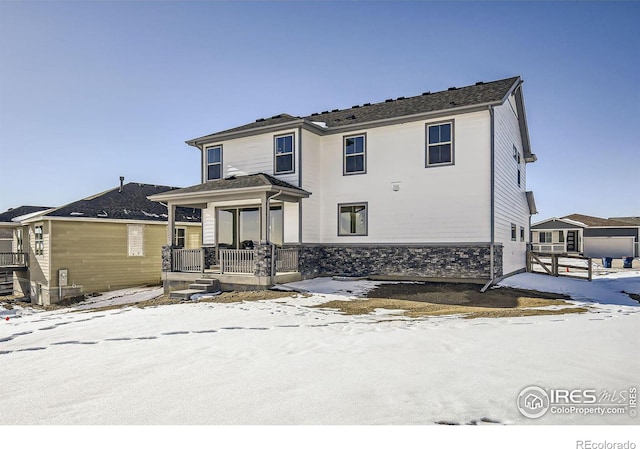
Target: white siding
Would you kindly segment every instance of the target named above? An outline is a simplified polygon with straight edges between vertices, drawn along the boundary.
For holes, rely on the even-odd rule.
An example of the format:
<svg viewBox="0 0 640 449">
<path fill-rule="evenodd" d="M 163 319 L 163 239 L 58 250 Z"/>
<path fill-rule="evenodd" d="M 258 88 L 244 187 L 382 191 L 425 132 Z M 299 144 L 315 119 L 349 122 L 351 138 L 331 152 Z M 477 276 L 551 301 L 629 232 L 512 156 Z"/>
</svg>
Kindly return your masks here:
<svg viewBox="0 0 640 449">
<path fill-rule="evenodd" d="M 215 245 L 215 207 L 212 205 L 215 203 L 209 203 L 207 208 L 202 210 L 202 219 L 203 245 Z"/>
<path fill-rule="evenodd" d="M 299 243 L 299 211 L 297 203 L 292 203 L 285 202 L 283 205 L 284 236 L 284 243 Z"/>
<path fill-rule="evenodd" d="M 412 243 L 473 243 L 490 241 L 490 116 L 488 110 L 429 121 L 420 121 L 363 130 L 366 134 L 366 174 L 343 176 L 343 134 L 336 134 L 323 137 L 321 162 L 322 184 L 321 208 L 313 207 L 321 213 L 321 243 L 381 243 L 385 242 Z M 454 118 L 455 165 L 425 168 L 426 123 L 440 122 Z M 368 202 L 368 236 L 337 236 L 337 211 L 338 203 Z M 313 242 L 308 227 L 310 200 L 303 200 L 305 242 Z M 305 139 L 303 163 L 310 158 Z M 393 184 L 399 184 L 399 190 L 393 191 Z M 302 177 L 306 187 L 306 170 Z M 310 188 L 316 196 L 318 189 Z M 358 131 L 345 134 L 352 135 Z"/>
<path fill-rule="evenodd" d="M 503 244 L 503 273 L 507 274 L 526 267 L 526 243 L 529 239 L 529 211 L 526 199 L 526 167 L 522 151 L 522 141 L 518 121 L 511 103 L 507 101 L 502 105 L 495 108 L 495 120 L 494 124 L 495 148 L 495 241 Z M 517 159 L 514 159 L 514 145 L 520 157 L 521 183 L 519 188 L 517 182 Z M 511 240 L 511 223 L 516 224 L 518 231 L 516 241 Z M 525 227 L 525 242 L 520 242 L 519 231 L 520 225 Z"/>
<path fill-rule="evenodd" d="M 223 150 L 222 155 L 223 177 L 261 173 L 274 175 L 274 136 L 294 133 L 294 173 L 282 175 L 276 177 L 296 186 L 299 185 L 298 159 L 299 155 L 297 128 L 288 130 L 229 140 L 206 146 L 203 152 L 203 171 L 206 181 L 206 166 L 207 147 L 222 144 Z"/>
<path fill-rule="evenodd" d="M 324 177 L 322 159 L 323 143 L 321 137 L 310 132 L 302 130 L 302 188 L 311 193 L 310 197 L 302 200 L 302 241 L 306 243 L 317 243 L 322 242 L 322 220 L 323 212 L 322 208 L 323 188 L 323 181 Z M 335 170 L 342 170 L 340 160 L 335 163 L 340 165 Z"/>
</svg>

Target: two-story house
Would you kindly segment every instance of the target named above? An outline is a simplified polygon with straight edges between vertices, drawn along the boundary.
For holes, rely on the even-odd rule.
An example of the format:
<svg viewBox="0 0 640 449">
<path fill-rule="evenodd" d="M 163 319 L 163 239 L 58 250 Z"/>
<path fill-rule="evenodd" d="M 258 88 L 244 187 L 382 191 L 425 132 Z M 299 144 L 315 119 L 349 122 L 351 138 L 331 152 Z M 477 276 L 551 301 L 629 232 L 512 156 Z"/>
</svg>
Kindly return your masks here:
<svg viewBox="0 0 640 449">
<path fill-rule="evenodd" d="M 190 269 L 221 277 L 223 283 L 265 285 L 290 279 L 323 275 L 361 275 L 394 278 L 435 278 L 492 280 L 524 269 L 531 214 L 536 213 L 532 192 L 526 191 L 526 164 L 537 159 L 531 151 L 520 76 L 443 91 L 315 113 L 304 117 L 282 114 L 186 141 L 201 153 L 201 184 L 149 197 L 169 205 L 168 245 L 164 251 L 165 286 L 171 290 L 192 280 L 176 262 L 180 251 L 170 247 L 175 206 L 202 208 L 203 222 L 202 266 Z"/>
</svg>

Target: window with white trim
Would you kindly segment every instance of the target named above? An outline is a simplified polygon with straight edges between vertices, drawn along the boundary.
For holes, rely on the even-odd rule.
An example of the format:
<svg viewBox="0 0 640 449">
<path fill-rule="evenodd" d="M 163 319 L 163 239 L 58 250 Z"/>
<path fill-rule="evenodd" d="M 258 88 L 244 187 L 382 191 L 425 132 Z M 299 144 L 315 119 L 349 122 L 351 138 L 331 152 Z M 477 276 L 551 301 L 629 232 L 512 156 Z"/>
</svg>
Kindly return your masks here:
<svg viewBox="0 0 640 449">
<path fill-rule="evenodd" d="M 186 228 L 179 227 L 181 228 L 176 227 L 175 229 L 174 227 L 174 245 L 178 247 L 183 248 L 185 247 L 186 239 Z"/>
<path fill-rule="evenodd" d="M 344 137 L 343 168 L 343 175 L 354 174 L 362 174 L 366 173 L 366 138 L 364 134 L 360 135 Z"/>
<path fill-rule="evenodd" d="M 34 228 L 34 235 L 35 251 L 35 255 L 43 255 L 44 253 L 44 244 L 43 225 L 36 225 Z"/>
<path fill-rule="evenodd" d="M 16 237 L 16 252 L 23 252 L 23 230 L 22 228 L 18 228 L 15 233 Z"/>
<path fill-rule="evenodd" d="M 338 236 L 363 236 L 367 235 L 368 228 L 367 207 L 368 207 L 367 203 L 350 203 L 346 204 L 338 204 Z"/>
<path fill-rule="evenodd" d="M 144 225 L 127 225 L 128 235 L 128 256 L 135 257 L 140 257 L 144 256 Z"/>
<path fill-rule="evenodd" d="M 552 243 L 552 232 L 550 231 L 540 231 L 539 234 L 539 243 Z"/>
<path fill-rule="evenodd" d="M 289 135 L 276 136 L 274 142 L 274 154 L 275 152 L 274 171 L 275 174 L 282 174 L 293 173 L 295 172 L 294 165 L 294 134 L 287 134 Z"/>
<path fill-rule="evenodd" d="M 512 223 L 511 226 L 511 239 L 512 241 L 516 241 L 517 239 L 517 227 L 516 225 Z"/>
<path fill-rule="evenodd" d="M 209 147 L 207 149 L 207 180 L 211 180 L 220 179 L 223 177 L 222 158 L 222 147 L 220 144 L 219 146 Z"/>
<path fill-rule="evenodd" d="M 449 165 L 453 164 L 454 147 L 453 134 L 453 121 L 449 122 L 427 125 L 426 165 L 428 167 L 442 165 Z"/>
</svg>

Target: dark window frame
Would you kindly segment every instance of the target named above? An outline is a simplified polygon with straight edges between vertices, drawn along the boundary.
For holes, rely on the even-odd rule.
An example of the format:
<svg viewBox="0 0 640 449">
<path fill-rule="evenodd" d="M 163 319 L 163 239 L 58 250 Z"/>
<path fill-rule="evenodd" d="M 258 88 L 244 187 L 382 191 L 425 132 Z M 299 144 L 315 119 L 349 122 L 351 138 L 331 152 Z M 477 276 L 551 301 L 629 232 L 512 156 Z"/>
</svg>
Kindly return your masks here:
<svg viewBox="0 0 640 449">
<path fill-rule="evenodd" d="M 343 176 L 358 175 L 367 173 L 367 133 L 359 133 L 357 134 L 347 135 L 343 136 Z M 363 170 L 359 171 L 347 171 L 347 158 L 349 157 L 354 158 L 362 155 L 363 161 Z M 358 138 L 362 138 L 362 153 L 357 153 L 347 154 L 347 139 L 355 139 Z"/>
<path fill-rule="evenodd" d="M 517 225 L 513 223 L 511 223 L 511 241 L 517 241 Z"/>
<path fill-rule="evenodd" d="M 520 226 L 520 240 L 521 242 L 525 242 L 525 228 L 522 226 Z"/>
<path fill-rule="evenodd" d="M 291 132 L 286 134 L 274 135 L 273 146 L 273 152 L 274 156 L 273 165 L 273 171 L 274 175 L 279 175 L 290 174 L 295 173 L 295 133 Z M 277 151 L 277 145 L 278 139 L 284 138 L 289 137 L 291 138 L 291 151 L 289 152 L 279 154 Z M 281 171 L 277 171 L 277 161 L 278 157 L 288 156 L 291 155 L 291 167 L 289 170 Z"/>
<path fill-rule="evenodd" d="M 218 144 L 216 145 L 212 145 L 205 147 L 205 155 L 204 153 L 205 161 L 205 178 L 207 181 L 212 180 L 224 179 L 223 166 L 223 144 Z M 209 150 L 213 150 L 215 149 L 219 149 L 220 155 L 220 161 L 216 162 L 210 163 L 208 158 Z M 209 177 L 209 166 L 219 165 L 219 177 Z"/>
<path fill-rule="evenodd" d="M 425 168 L 455 165 L 455 120 L 453 119 L 428 123 L 425 124 Z M 430 163 L 429 158 L 429 151 L 431 147 L 442 145 L 448 143 L 450 146 L 450 157 L 451 161 L 449 162 Z M 450 124 L 450 141 L 442 141 L 430 144 L 429 141 L 429 128 L 436 126 L 440 126 Z"/>
<path fill-rule="evenodd" d="M 358 236 L 368 236 L 368 229 L 369 225 L 368 214 L 368 202 L 350 202 L 348 203 L 338 203 L 337 208 L 337 235 L 341 237 Z M 357 206 L 363 206 L 365 219 L 364 220 L 364 233 L 342 233 L 340 225 L 341 208 L 346 207 L 355 207 Z"/>
</svg>

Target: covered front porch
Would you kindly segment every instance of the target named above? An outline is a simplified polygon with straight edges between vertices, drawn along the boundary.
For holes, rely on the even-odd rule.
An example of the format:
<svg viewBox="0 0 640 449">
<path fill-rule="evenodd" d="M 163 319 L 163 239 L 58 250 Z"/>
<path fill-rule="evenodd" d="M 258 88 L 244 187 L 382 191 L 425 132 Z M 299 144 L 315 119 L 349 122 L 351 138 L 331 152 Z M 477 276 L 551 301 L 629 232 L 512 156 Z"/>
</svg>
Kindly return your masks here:
<svg viewBox="0 0 640 449">
<path fill-rule="evenodd" d="M 162 266 L 165 291 L 192 285 L 199 279 L 215 278 L 223 285 L 264 288 L 280 282 L 289 282 L 300 278 L 298 263 L 300 236 L 300 201 L 309 196 L 308 192 L 265 174 L 256 174 L 209 181 L 198 185 L 153 196 L 149 198 L 167 204 L 168 212 L 167 243 L 162 250 Z M 202 209 L 202 247 L 193 249 L 186 249 L 180 246 L 176 238 L 175 211 L 178 206 Z"/>
</svg>

